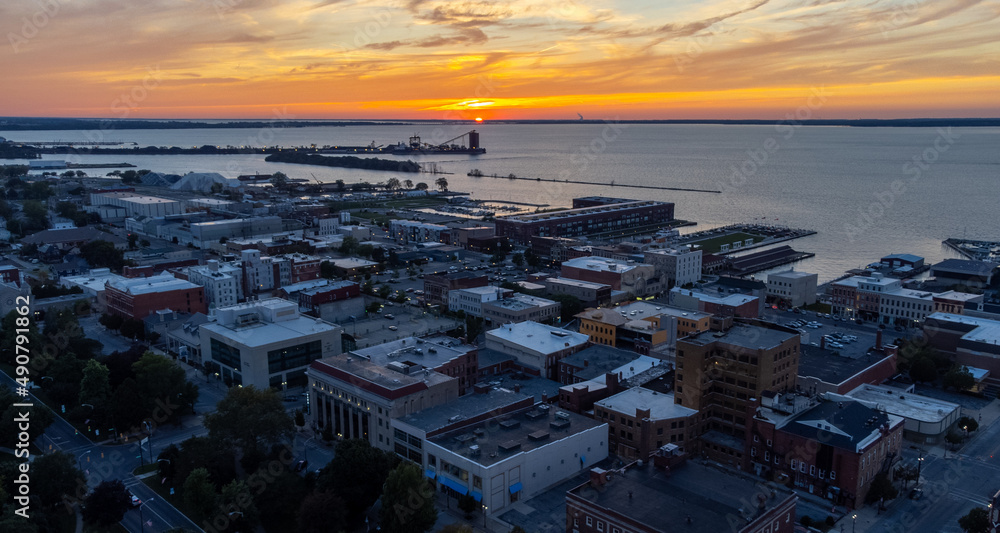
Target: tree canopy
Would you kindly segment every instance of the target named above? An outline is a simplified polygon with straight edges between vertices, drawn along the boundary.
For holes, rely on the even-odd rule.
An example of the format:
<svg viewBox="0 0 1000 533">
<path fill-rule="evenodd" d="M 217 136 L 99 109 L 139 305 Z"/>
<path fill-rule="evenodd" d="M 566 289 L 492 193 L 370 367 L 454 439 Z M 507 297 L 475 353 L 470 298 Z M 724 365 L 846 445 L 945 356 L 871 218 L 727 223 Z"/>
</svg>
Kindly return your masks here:
<svg viewBox="0 0 1000 533">
<path fill-rule="evenodd" d="M 131 499 L 122 480 L 102 481 L 86 498 L 82 513 L 84 521 L 89 524 L 101 526 L 110 526 L 121 521 L 131 505 Z"/>
<path fill-rule="evenodd" d="M 987 510 L 981 507 L 977 507 L 969 511 L 969 513 L 958 519 L 959 526 L 967 533 L 989 533 L 991 526 L 989 519 L 989 515 Z"/>
<path fill-rule="evenodd" d="M 401 461 L 395 454 L 372 447 L 367 441 L 358 439 L 349 439 L 340 442 L 336 448 L 333 460 L 321 470 L 316 483 L 316 491 L 331 491 L 344 499 L 351 521 L 355 520 L 377 500 L 382 491 L 382 487 L 390 472 Z M 345 484 L 342 480 L 352 480 L 350 485 Z"/>
<path fill-rule="evenodd" d="M 284 442 L 292 437 L 294 430 L 293 421 L 285 411 L 282 400 L 274 390 L 260 390 L 253 386 L 232 388 L 218 404 L 215 412 L 205 417 L 205 425 L 208 429 L 211 438 L 218 439 L 232 447 L 239 448 L 244 454 L 261 455 L 270 446 Z"/>
<path fill-rule="evenodd" d="M 424 476 L 419 465 L 409 462 L 403 462 L 390 473 L 385 483 L 385 488 L 382 498 L 381 520 L 382 530 L 388 533 L 423 533 L 430 530 L 437 519 L 437 511 L 434 505 L 434 489 Z"/>
</svg>

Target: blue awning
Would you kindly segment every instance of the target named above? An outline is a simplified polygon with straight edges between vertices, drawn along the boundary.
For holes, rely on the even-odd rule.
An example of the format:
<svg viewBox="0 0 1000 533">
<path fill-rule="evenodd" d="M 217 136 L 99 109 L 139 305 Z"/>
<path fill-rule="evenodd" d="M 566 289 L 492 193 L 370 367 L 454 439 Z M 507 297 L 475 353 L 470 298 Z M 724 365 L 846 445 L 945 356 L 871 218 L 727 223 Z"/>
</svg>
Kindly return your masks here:
<svg viewBox="0 0 1000 533">
<path fill-rule="evenodd" d="M 482 495 L 481 493 L 476 491 L 472 491 L 471 494 L 475 501 L 480 502 L 482 501 Z"/>
<path fill-rule="evenodd" d="M 431 479 L 433 479 L 436 477 L 436 473 L 432 470 L 429 469 L 425 470 L 425 476 Z"/>
<path fill-rule="evenodd" d="M 468 490 L 466 486 L 463 485 L 458 482 L 454 481 L 447 477 L 443 476 L 438 478 L 441 483 L 462 495 L 468 494 Z"/>
<path fill-rule="evenodd" d="M 584 464 L 586 463 L 586 457 L 582 455 L 581 456 L 581 463 Z"/>
<path fill-rule="evenodd" d="M 517 482 L 509 487 L 509 493 L 514 494 L 521 491 L 523 487 L 521 482 Z"/>
</svg>

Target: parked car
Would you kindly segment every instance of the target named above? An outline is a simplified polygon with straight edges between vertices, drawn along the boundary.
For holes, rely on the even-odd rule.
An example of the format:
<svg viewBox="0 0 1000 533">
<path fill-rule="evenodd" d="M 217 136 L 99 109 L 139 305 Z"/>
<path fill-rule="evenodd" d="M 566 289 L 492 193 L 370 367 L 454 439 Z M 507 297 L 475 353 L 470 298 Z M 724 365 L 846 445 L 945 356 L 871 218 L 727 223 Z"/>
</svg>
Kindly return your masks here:
<svg viewBox="0 0 1000 533">
<path fill-rule="evenodd" d="M 915 488 L 911 490 L 909 494 L 909 498 L 913 500 L 919 500 L 923 497 L 923 493 L 922 489 L 916 488 Z"/>
<path fill-rule="evenodd" d="M 397 331 L 398 329 L 398 327 L 394 325 L 391 325 L 387 328 L 391 331 Z"/>
<path fill-rule="evenodd" d="M 383 318 L 391 320 L 395 318 L 393 314 L 385 314 Z"/>
</svg>

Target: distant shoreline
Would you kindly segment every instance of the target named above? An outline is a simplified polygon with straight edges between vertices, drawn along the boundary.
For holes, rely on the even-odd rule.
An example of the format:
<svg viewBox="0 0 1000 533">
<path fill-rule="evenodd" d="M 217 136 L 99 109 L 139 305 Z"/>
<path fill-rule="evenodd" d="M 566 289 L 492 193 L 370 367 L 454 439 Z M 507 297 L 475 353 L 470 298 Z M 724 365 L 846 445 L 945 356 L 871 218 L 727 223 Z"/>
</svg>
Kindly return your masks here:
<svg viewBox="0 0 1000 533">
<path fill-rule="evenodd" d="M 142 120 L 11 117 L 0 117 L 0 131 L 120 130 L 155 129 L 161 130 L 178 129 L 285 128 L 320 127 L 381 126 L 403 126 L 419 124 L 456 124 L 483 125 L 474 121 L 408 120 L 322 120 L 310 119 L 279 121 L 249 120 L 231 119 L 217 122 L 204 119 L 180 120 Z M 808 126 L 877 127 L 1000 127 L 1000 118 L 917 118 L 913 119 L 820 119 L 798 120 L 794 119 L 772 120 L 748 119 L 603 120 L 491 120 L 484 124 L 552 125 L 616 123 L 638 125 L 645 124 L 668 125 L 775 125 L 790 124 Z"/>
</svg>

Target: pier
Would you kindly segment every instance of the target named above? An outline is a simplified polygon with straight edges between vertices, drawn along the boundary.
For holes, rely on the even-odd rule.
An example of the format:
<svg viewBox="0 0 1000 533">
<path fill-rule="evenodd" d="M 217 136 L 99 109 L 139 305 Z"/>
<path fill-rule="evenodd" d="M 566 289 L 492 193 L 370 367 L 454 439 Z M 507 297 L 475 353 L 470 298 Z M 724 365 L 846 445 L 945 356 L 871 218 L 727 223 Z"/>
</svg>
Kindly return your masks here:
<svg viewBox="0 0 1000 533">
<path fill-rule="evenodd" d="M 517 180 L 541 182 L 563 183 L 630 188 L 692 192 L 714 193 L 721 194 L 721 190 L 713 190 L 690 188 L 659 186 L 617 183 L 614 181 L 607 183 L 565 179 L 562 180 L 549 178 L 537 178 L 519 177 L 513 174 L 505 176 L 494 174 L 484 174 L 473 170 L 466 175 L 477 178 L 484 177 L 499 179 Z"/>
<path fill-rule="evenodd" d="M 968 259 L 984 261 L 996 261 L 1000 260 L 1000 242 L 952 238 L 943 241 L 944 245 L 956 251 L 964 257 Z"/>
</svg>

